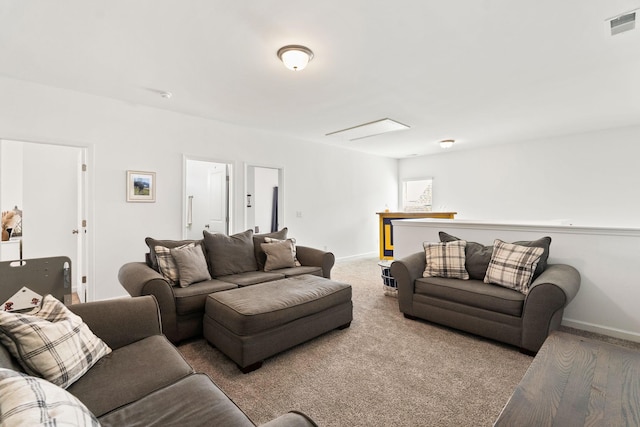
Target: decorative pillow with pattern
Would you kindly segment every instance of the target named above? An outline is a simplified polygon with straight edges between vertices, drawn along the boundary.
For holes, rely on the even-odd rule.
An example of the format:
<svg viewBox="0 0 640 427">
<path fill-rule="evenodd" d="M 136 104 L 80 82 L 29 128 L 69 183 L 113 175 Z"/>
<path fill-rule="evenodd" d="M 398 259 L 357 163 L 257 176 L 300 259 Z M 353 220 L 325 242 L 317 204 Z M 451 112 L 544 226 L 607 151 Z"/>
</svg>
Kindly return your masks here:
<svg viewBox="0 0 640 427">
<path fill-rule="evenodd" d="M 296 238 L 289 238 L 285 240 L 287 240 L 291 242 L 292 251 L 294 259 L 294 262 L 296 267 L 300 267 L 301 265 L 297 258 L 296 242 Z M 278 239 L 269 237 L 265 237 L 264 239 L 265 243 L 271 243 L 280 242 L 286 239 Z"/>
<path fill-rule="evenodd" d="M 285 268 L 291 268 L 296 267 L 294 255 L 293 244 L 290 239 L 285 240 L 279 240 L 274 242 L 261 244 L 262 249 L 266 254 L 266 259 L 264 269 L 264 271 L 270 271 Z"/>
<path fill-rule="evenodd" d="M 484 245 L 476 242 L 467 241 L 465 253 L 466 258 L 465 267 L 469 274 L 471 279 L 482 280 L 484 279 L 493 251 L 493 247 Z M 538 264 L 534 273 L 534 279 L 542 273 L 546 269 L 547 261 L 549 254 L 551 241 L 551 237 L 547 236 L 533 241 L 517 241 L 512 243 L 518 245 L 532 247 L 540 247 L 545 250 Z M 448 242 L 462 239 L 451 235 L 445 232 L 439 231 L 440 242 Z"/>
<path fill-rule="evenodd" d="M 425 269 L 423 273 L 423 277 L 435 277 L 454 278 L 468 280 L 470 276 L 465 268 L 465 253 L 466 241 L 459 240 L 451 242 L 424 242 L 423 245 L 425 251 L 426 263 Z"/>
<path fill-rule="evenodd" d="M 101 358 L 111 352 L 110 348 L 90 330 L 80 317 L 73 313 L 52 295 L 45 295 L 41 306 L 28 313 L 13 313 L 0 311 L 0 340 L 29 375 L 39 376 L 65 389 L 82 376 Z"/>
<path fill-rule="evenodd" d="M 155 252 L 160 273 L 170 282 L 175 285 L 179 284 L 180 278 L 178 266 L 175 261 L 174 257 L 171 253 L 171 249 L 182 249 L 195 246 L 195 243 L 192 242 L 173 248 L 161 246 L 155 246 Z"/>
<path fill-rule="evenodd" d="M 528 247 L 504 242 L 498 239 L 494 241 L 492 256 L 487 271 L 484 282 L 498 285 L 516 290 L 526 295 L 528 292 L 537 265 L 545 250 L 540 247 Z"/>
<path fill-rule="evenodd" d="M 100 426 L 99 422 L 83 403 L 67 391 L 43 379 L 34 377 L 8 369 L 0 368 L 0 417 L 0 426 Z"/>
</svg>

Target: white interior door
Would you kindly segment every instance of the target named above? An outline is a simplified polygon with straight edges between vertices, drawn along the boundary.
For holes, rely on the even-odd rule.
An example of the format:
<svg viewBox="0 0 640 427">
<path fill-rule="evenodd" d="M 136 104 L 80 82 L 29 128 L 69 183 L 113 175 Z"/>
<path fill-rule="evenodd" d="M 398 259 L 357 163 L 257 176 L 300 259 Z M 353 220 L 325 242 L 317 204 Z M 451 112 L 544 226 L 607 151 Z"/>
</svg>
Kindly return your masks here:
<svg viewBox="0 0 640 427">
<path fill-rule="evenodd" d="M 227 177 L 226 165 L 222 164 L 212 165 L 208 172 L 209 192 L 209 199 L 208 212 L 209 216 L 207 224 L 209 231 L 219 233 L 228 234 L 228 214 L 227 210 L 228 202 Z"/>
<path fill-rule="evenodd" d="M 228 234 L 229 228 L 229 164 L 187 159 L 186 164 L 185 182 L 186 230 L 185 237 L 189 239 L 201 239 L 203 230 L 214 232 Z"/>
<path fill-rule="evenodd" d="M 25 143 L 23 155 L 23 238 L 23 259 L 56 256 L 66 256 L 71 259 L 73 287 L 83 301 L 85 293 L 82 277 L 85 270 L 83 266 L 82 247 L 85 230 L 82 226 L 83 205 L 82 200 L 83 189 L 82 171 L 83 149 L 79 147 L 72 147 L 32 143 Z"/>
</svg>

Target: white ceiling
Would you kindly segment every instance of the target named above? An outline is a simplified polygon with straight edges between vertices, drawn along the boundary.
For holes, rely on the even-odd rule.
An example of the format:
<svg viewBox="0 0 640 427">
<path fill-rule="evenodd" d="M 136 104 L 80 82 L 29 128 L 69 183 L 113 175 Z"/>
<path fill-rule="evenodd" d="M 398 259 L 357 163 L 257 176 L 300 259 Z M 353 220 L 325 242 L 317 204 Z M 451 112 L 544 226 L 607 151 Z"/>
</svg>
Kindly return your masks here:
<svg viewBox="0 0 640 427">
<path fill-rule="evenodd" d="M 605 35 L 605 19 L 640 7 L 640 0 L 466 0 L 446 1 L 424 0 L 253 0 L 1 0 L 0 5 L 0 75 L 189 114 L 290 136 L 305 141 L 333 144 L 390 157 L 402 157 L 440 152 L 437 141 L 451 137 L 458 141 L 453 150 L 640 124 L 640 29 L 613 37 Z M 408 125 L 411 129 L 348 142 L 325 134 L 387 117 Z M 275 54 L 285 44 L 303 44 L 314 50 L 315 58 L 303 72 L 287 71 Z M 174 93 L 170 100 L 159 96 L 160 90 Z"/>
</svg>

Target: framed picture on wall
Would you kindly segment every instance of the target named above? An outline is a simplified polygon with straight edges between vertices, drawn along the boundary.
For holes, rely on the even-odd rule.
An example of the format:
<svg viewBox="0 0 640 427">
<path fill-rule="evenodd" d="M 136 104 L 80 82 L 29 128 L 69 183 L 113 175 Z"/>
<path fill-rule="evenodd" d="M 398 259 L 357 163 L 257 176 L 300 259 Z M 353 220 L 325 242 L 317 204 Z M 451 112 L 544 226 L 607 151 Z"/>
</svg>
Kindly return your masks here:
<svg viewBox="0 0 640 427">
<path fill-rule="evenodd" d="M 155 202 L 156 198 L 156 172 L 151 172 L 137 171 L 127 170 L 126 186 L 127 202 Z"/>
</svg>

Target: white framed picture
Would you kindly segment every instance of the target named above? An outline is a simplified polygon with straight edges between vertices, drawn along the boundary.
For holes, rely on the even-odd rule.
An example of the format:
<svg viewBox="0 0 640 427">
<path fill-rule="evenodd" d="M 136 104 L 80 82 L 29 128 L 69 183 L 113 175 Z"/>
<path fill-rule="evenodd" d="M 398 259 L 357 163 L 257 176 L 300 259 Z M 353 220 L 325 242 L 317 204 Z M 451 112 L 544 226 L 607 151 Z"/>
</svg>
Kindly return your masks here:
<svg viewBox="0 0 640 427">
<path fill-rule="evenodd" d="M 155 202 L 156 198 L 156 172 L 151 172 L 127 170 L 126 186 L 127 202 Z"/>
</svg>

